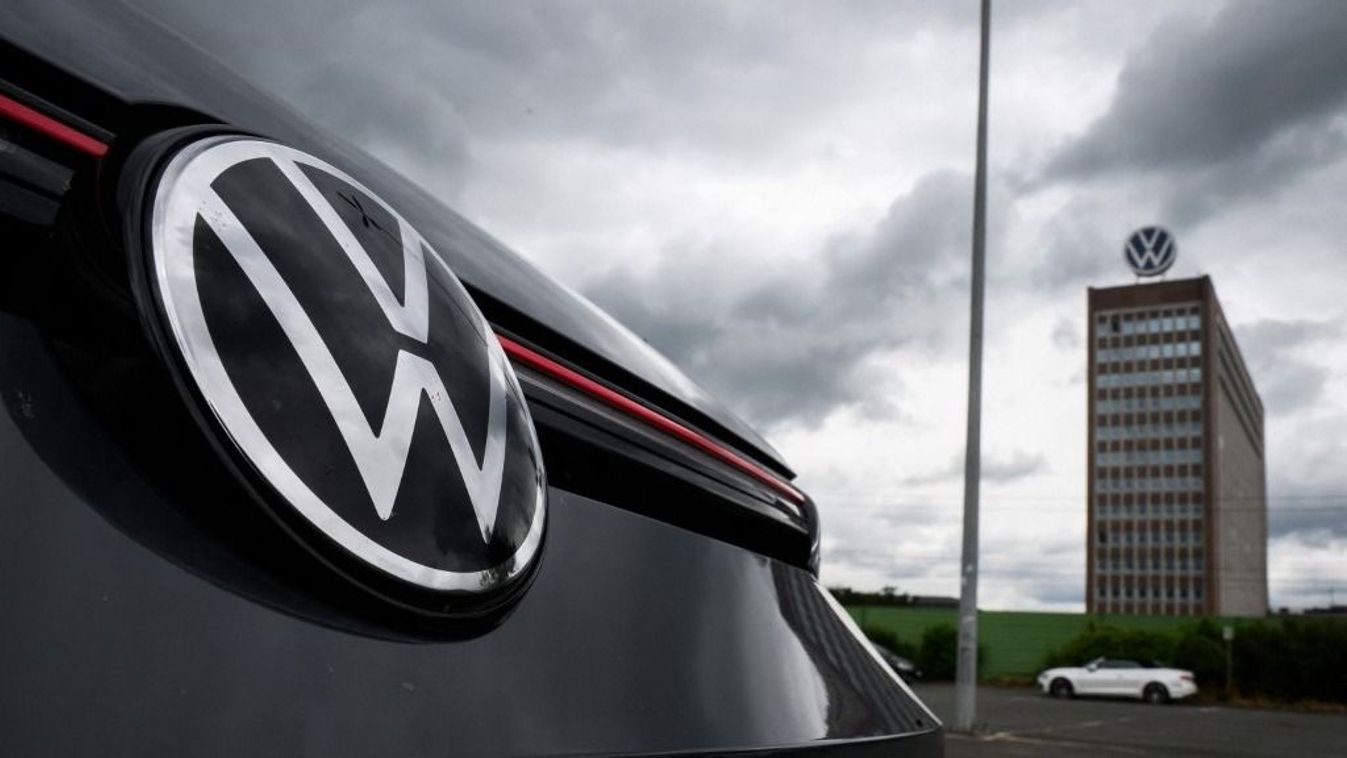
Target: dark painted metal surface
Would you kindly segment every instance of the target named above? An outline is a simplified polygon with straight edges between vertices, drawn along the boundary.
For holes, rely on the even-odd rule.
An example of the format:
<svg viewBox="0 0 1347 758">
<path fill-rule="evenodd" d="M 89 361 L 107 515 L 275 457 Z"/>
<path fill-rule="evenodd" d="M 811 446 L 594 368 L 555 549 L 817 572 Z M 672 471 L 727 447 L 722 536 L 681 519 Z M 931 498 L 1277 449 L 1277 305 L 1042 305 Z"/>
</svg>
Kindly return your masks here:
<svg viewBox="0 0 1347 758">
<path fill-rule="evenodd" d="M 553 280 L 419 188 L 349 144 L 299 117 L 284 105 L 260 93 L 197 48 L 139 10 L 112 0 L 13 0 L 0 6 L 0 38 L 94 87 L 87 94 L 74 87 L 64 87 L 79 101 L 56 103 L 117 134 L 143 128 L 132 105 L 147 108 L 141 115 L 151 121 L 168 116 L 147 109 L 151 106 L 194 113 L 284 142 L 334 163 L 390 202 L 445 256 L 460 279 L 504 307 L 554 331 L 559 338 L 594 354 L 618 372 L 628 372 L 638 381 L 686 406 L 690 416 L 714 432 L 719 428 L 778 470 L 789 471 L 780 457 L 764 439 L 646 343 L 577 294 Z M 25 84 L 40 78 L 35 71 L 0 71 L 0 76 Z M 489 303 L 482 303 L 489 317 L 495 318 Z"/>
<path fill-rule="evenodd" d="M 80 356 L 65 356 L 26 320 L 0 314 L 0 493 L 0 714 L 0 744 L 12 755 L 429 755 L 664 751 L 796 745 L 820 739 L 919 733 L 933 728 L 929 715 L 880 669 L 826 606 L 811 576 L 746 551 L 555 489 L 551 530 L 534 584 L 505 619 L 475 637 L 456 640 L 429 633 L 416 639 L 339 629 L 265 598 L 259 603 L 241 596 L 269 583 L 236 575 L 259 569 L 220 557 L 165 554 L 165 532 L 181 540 L 201 523 L 149 472 L 128 457 L 68 380 Z M 216 496 L 212 507 L 229 508 L 229 498 Z M 205 539 L 201 551 L 223 551 Z"/>
<path fill-rule="evenodd" d="M 560 481 L 587 487 L 588 498 L 562 486 L 550 489 L 549 529 L 536 570 L 514 601 L 466 618 L 432 618 L 376 601 L 278 525 L 200 432 L 151 347 L 128 290 L 125 256 L 94 209 L 108 195 L 86 164 L 23 136 L 0 165 L 0 533 L 0 755 L 430 755 L 687 753 L 940 755 L 940 725 L 854 635 L 792 548 L 790 564 L 715 538 L 732 508 L 707 508 L 715 496 L 731 505 L 744 495 L 693 477 L 646 506 L 635 463 L 608 490 L 576 472 Z M 0 9 L 0 33 L 109 89 L 111 97 L 69 82 L 45 96 L 118 134 L 136 125 L 116 122 L 124 102 L 172 101 L 278 136 L 361 173 L 484 291 L 530 318 L 550 319 L 591 349 L 732 427 L 736 422 L 647 348 L 434 201 L 352 150 L 309 134 L 309 127 L 207 63 L 192 49 L 119 5 L 100 10 L 55 1 Z M 647 444 L 638 464 L 692 467 Z M 676 525 L 674 492 L 706 520 Z M 634 440 L 604 430 L 613 457 Z M 547 438 L 555 447 L 571 440 L 558 425 Z M 594 464 L 578 447 L 567 466 Z M 811 509 L 800 534 L 818 537 Z"/>
</svg>

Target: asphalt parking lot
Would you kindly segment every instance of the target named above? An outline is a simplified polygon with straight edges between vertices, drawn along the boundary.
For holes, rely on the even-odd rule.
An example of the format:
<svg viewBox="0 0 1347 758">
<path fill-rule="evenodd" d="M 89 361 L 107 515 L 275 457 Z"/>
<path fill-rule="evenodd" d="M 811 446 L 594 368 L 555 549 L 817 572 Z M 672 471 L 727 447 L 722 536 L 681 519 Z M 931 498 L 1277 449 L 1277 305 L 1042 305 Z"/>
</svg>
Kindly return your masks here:
<svg viewBox="0 0 1347 758">
<path fill-rule="evenodd" d="M 1177 704 L 1158 706 L 1123 700 L 1051 700 L 1033 690 L 984 688 L 979 691 L 976 735 L 949 735 L 946 748 L 949 758 L 969 756 L 1287 756 L 1347 756 L 1347 715 Z M 954 689 L 950 684 L 925 684 L 914 689 L 947 725 L 953 721 Z"/>
</svg>

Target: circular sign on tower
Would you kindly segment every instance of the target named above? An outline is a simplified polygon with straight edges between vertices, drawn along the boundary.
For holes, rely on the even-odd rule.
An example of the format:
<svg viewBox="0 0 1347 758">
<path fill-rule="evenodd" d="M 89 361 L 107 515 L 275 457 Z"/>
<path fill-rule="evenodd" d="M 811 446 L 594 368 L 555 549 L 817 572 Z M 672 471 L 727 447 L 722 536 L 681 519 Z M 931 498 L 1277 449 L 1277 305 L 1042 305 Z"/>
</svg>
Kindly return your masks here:
<svg viewBox="0 0 1347 758">
<path fill-rule="evenodd" d="M 1148 277 L 1164 274 L 1172 265 L 1176 257 L 1177 249 L 1173 236 L 1164 227 L 1148 226 L 1137 230 L 1128 238 L 1124 251 L 1125 260 L 1137 276 Z"/>
</svg>

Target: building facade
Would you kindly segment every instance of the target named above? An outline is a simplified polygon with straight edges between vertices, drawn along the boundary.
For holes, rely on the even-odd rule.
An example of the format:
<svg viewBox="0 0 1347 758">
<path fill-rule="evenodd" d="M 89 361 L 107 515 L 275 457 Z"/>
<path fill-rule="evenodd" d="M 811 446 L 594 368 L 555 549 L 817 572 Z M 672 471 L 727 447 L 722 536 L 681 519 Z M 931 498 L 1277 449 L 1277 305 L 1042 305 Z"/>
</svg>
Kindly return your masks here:
<svg viewBox="0 0 1347 758">
<path fill-rule="evenodd" d="M 1266 542 L 1267 532 L 1263 408 L 1208 277 L 1089 290 L 1089 442 L 1088 463 L 1087 610 L 1092 613 L 1257 616 L 1267 614 Z"/>
</svg>

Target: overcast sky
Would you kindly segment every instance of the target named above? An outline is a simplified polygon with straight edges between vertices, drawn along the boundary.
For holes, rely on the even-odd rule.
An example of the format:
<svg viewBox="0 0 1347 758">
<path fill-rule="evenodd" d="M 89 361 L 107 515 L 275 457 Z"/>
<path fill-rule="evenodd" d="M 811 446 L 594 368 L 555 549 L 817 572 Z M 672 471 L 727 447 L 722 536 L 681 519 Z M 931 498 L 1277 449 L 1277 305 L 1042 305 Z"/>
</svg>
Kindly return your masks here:
<svg viewBox="0 0 1347 758">
<path fill-rule="evenodd" d="M 960 2 L 380 2 L 232 2 L 227 10 L 189 10 L 170 0 L 133 0 L 152 9 L 248 77 L 401 170 L 532 261 L 614 314 L 757 426 L 781 449 L 823 511 L 825 583 L 957 595 L 977 53 L 977 2 Z M 987 608 L 1083 608 L 1086 449 L 1085 288 L 1131 282 L 1120 252 L 1129 231 L 1154 222 L 1172 228 L 1180 253 L 1170 278 L 1211 274 L 1265 404 L 1271 507 L 1270 578 L 1273 605 L 1299 607 L 1347 598 L 1347 254 L 1347 4 L 1335 1 L 1003 2 L 994 9 L 990 128 L 990 184 L 981 600 Z"/>
</svg>

